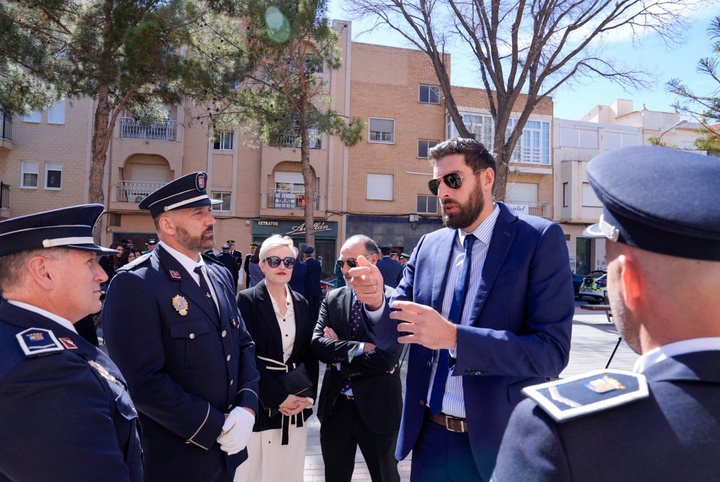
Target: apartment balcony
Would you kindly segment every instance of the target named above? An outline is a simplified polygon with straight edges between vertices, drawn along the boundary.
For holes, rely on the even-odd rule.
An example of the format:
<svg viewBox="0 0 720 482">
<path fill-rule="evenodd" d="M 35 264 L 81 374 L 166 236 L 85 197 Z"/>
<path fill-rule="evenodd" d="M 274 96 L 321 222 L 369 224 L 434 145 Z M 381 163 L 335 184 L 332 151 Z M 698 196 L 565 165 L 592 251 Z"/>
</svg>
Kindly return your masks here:
<svg viewBox="0 0 720 482">
<path fill-rule="evenodd" d="M 545 218 L 547 219 L 551 219 L 550 207 L 550 203 L 541 203 L 529 201 L 507 201 L 506 204 L 510 209 L 520 214 L 528 214 Z"/>
<path fill-rule="evenodd" d="M 10 185 L 0 182 L 0 219 L 8 219 L 10 216 Z"/>
<path fill-rule="evenodd" d="M 173 141 L 177 140 L 177 121 L 173 120 L 169 120 L 157 123 L 148 123 L 142 120 L 138 120 L 131 117 L 124 117 L 121 119 L 120 134 L 120 138 L 133 139 L 156 140 L 169 141 Z"/>
<path fill-rule="evenodd" d="M 284 191 L 270 190 L 267 194 L 267 208 L 272 209 L 284 209 L 291 210 L 304 209 L 306 198 L 305 194 Z M 315 209 L 319 209 L 319 193 L 315 192 Z"/>
<path fill-rule="evenodd" d="M 144 198 L 167 183 L 161 182 L 133 181 L 118 181 L 116 186 L 115 195 L 116 197 L 114 201 L 121 203 L 130 203 L 136 205 Z"/>
<path fill-rule="evenodd" d="M 297 149 L 301 147 L 301 134 L 299 130 L 286 131 L 284 134 L 278 136 L 274 141 L 270 143 L 270 147 L 289 148 Z M 309 133 L 310 149 L 322 149 L 322 134 L 316 129 L 309 129 Z"/>
<path fill-rule="evenodd" d="M 12 137 L 12 116 L 0 111 L 0 118 L 1 122 L 0 127 L 0 149 L 12 150 L 13 146 Z"/>
</svg>

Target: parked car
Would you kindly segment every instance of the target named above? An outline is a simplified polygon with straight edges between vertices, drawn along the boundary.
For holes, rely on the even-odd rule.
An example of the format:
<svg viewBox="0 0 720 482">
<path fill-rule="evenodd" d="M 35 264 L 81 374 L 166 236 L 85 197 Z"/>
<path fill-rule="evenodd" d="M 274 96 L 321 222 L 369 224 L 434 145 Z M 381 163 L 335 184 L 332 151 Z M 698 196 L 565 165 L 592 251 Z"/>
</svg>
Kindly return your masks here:
<svg viewBox="0 0 720 482">
<path fill-rule="evenodd" d="M 578 294 L 581 299 L 584 297 L 590 298 L 597 303 L 603 303 L 607 301 L 607 272 L 604 270 L 591 271 L 588 275 L 587 274 L 580 285 L 579 294 Z"/>
</svg>

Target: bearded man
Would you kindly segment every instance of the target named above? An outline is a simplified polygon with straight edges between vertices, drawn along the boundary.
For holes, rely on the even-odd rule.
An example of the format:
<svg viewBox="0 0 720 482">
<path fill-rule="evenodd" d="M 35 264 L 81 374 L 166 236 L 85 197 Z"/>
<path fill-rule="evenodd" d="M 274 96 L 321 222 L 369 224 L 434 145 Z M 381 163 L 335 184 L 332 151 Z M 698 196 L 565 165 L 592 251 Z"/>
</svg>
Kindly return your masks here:
<svg viewBox="0 0 720 482">
<path fill-rule="evenodd" d="M 156 225 L 159 242 L 156 249 L 125 266 L 111 281 L 103 311 L 104 334 L 109 353 L 126 376 L 140 414 L 142 429 L 146 481 L 201 481 L 232 482 L 236 467 L 247 458 L 246 446 L 251 435 L 258 404 L 258 373 L 255 365 L 254 344 L 246 329 L 235 301 L 236 285 L 227 269 L 221 263 L 200 254 L 213 247 L 215 220 L 211 213 L 212 201 L 206 193 L 207 174 L 202 171 L 180 177 L 152 193 L 139 204 L 140 209 L 149 209 Z"/>
<path fill-rule="evenodd" d="M 493 201 L 496 162 L 481 142 L 471 139 L 453 138 L 438 145 L 429 152 L 434 177 L 428 183 L 431 193 L 440 199 L 446 227 L 421 238 L 403 272 L 403 277 L 391 301 L 385 304 L 380 271 L 363 258 L 358 258 L 358 267 L 348 272 L 358 299 L 366 304 L 369 331 L 378 348 L 386 350 L 401 342 L 410 344 L 404 407 L 396 454 L 399 460 L 412 453 L 411 481 L 474 481 L 490 479 L 505 426 L 515 405 L 520 401 L 522 388 L 558 375 L 568 363 L 574 300 L 568 254 L 563 232 L 558 225 L 541 218 L 516 214 L 502 203 Z"/>
</svg>

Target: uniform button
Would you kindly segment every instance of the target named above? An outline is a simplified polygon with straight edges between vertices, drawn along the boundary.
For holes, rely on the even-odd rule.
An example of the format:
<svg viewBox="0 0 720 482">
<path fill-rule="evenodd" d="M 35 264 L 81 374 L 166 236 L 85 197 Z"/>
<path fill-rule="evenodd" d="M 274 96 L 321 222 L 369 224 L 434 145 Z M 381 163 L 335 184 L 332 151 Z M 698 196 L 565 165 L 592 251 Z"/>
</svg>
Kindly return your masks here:
<svg viewBox="0 0 720 482">
<path fill-rule="evenodd" d="M 230 385 L 231 387 L 234 383 L 234 380 L 231 379 L 230 381 Z"/>
<path fill-rule="evenodd" d="M 191 340 L 195 338 L 195 334 L 193 333 L 192 332 L 189 336 L 189 337 Z"/>
<path fill-rule="evenodd" d="M 233 406 L 231 403 L 229 406 L 228 404 L 228 410 L 231 410 Z"/>
<path fill-rule="evenodd" d="M 431 367 L 432 366 L 432 362 L 430 361 L 428 361 L 427 364 L 428 367 Z"/>
<path fill-rule="evenodd" d="M 227 333 L 226 329 L 225 331 L 224 329 L 221 334 L 222 337 L 226 337 Z"/>
<path fill-rule="evenodd" d="M 226 360 L 229 362 L 231 359 L 231 355 L 227 355 Z"/>
<path fill-rule="evenodd" d="M 425 405 L 425 401 L 424 400 L 420 400 L 420 405 L 424 406 Z"/>
</svg>

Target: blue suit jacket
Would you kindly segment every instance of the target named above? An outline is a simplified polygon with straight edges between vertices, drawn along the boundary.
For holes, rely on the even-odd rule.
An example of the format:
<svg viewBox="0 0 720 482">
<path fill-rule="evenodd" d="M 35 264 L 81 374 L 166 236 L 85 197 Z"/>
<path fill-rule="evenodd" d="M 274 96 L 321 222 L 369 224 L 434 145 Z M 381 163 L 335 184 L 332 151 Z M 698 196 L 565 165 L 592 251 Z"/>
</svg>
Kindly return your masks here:
<svg viewBox="0 0 720 482">
<path fill-rule="evenodd" d="M 249 407 L 258 413 L 258 373 L 255 366 L 254 346 L 237 307 L 230 274 L 220 263 L 205 257 L 210 279 L 219 302 L 220 316 L 192 277 L 160 244 L 155 250 L 120 270 L 109 287 L 103 310 L 104 333 L 109 353 L 126 376 L 141 418 L 147 480 L 226 480 L 231 479 L 235 469 L 247 456 L 245 450 L 233 456 L 227 456 L 216 441 L 227 413 L 237 406 Z"/>
<path fill-rule="evenodd" d="M 720 369 L 720 351 L 707 351 L 681 355 L 653 364 L 645 371 L 650 393 L 649 397 L 559 423 L 555 421 L 531 400 L 523 401 L 513 414 L 502 444 L 494 478 L 499 481 L 523 480 L 562 482 L 575 480 L 590 481 L 716 481 L 720 472 Z"/>
<path fill-rule="evenodd" d="M 126 382 L 115 365 L 107 356 L 76 333 L 45 317 L 3 301 L 0 305 L 0 428 L 0 481 L 21 480 L 45 480 L 66 481 L 89 480 L 143 482 L 143 471 L 140 440 L 137 431 L 138 417 L 126 387 Z M 50 330 L 67 348 L 41 356 L 26 358 L 15 335 L 30 328 Z"/>
<path fill-rule="evenodd" d="M 399 262 L 394 260 L 389 256 L 384 256 L 378 260 L 376 264 L 382 275 L 386 286 L 397 287 L 402 277 L 404 267 Z"/>
<path fill-rule="evenodd" d="M 482 281 L 472 302 L 471 324 L 458 327 L 457 359 L 453 374 L 462 376 L 467 420 L 473 454 L 480 473 L 486 480 L 491 475 L 502 436 L 513 408 L 522 398 L 521 389 L 559 374 L 568 362 L 574 305 L 572 282 L 564 233 L 558 225 L 534 216 L 519 217 L 499 202 L 500 209 L 482 274 Z M 405 268 L 403 278 L 391 300 L 408 300 L 429 306 L 441 312 L 450 263 L 457 231 L 445 227 L 422 237 Z M 419 345 L 410 345 L 405 400 L 396 456 L 401 460 L 412 450 L 422 427 L 432 366 L 433 351 Z M 371 327 L 377 345 L 383 349 L 397 343 L 397 323 L 389 318 L 389 307 L 385 306 L 382 321 Z"/>
</svg>

